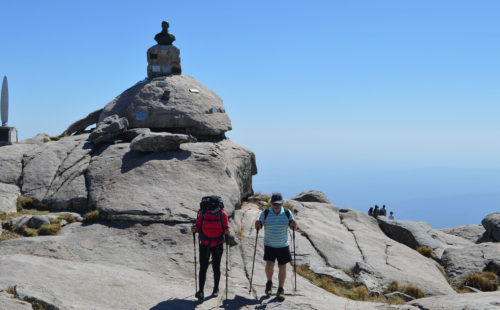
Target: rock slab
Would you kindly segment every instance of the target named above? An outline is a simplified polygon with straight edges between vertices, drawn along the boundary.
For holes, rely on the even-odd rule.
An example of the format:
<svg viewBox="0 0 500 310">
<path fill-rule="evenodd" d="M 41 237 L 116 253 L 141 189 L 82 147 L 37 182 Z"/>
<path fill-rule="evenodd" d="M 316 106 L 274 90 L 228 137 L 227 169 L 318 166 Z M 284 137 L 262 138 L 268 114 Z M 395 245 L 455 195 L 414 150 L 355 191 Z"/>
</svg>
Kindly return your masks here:
<svg viewBox="0 0 500 310">
<path fill-rule="evenodd" d="M 196 138 L 192 136 L 183 134 L 174 134 L 166 132 L 158 133 L 160 132 L 153 132 L 149 133 L 144 133 L 134 138 L 130 145 L 130 149 L 135 151 L 142 152 L 160 152 L 171 151 L 180 149 L 180 144 L 190 142 L 196 142 Z"/>
<path fill-rule="evenodd" d="M 496 242 L 500 242 L 500 213 L 496 212 L 498 213 L 492 213 L 487 216 L 482 220 L 482 224 L 486 231 L 485 233 L 487 238 L 491 241 Z"/>
</svg>

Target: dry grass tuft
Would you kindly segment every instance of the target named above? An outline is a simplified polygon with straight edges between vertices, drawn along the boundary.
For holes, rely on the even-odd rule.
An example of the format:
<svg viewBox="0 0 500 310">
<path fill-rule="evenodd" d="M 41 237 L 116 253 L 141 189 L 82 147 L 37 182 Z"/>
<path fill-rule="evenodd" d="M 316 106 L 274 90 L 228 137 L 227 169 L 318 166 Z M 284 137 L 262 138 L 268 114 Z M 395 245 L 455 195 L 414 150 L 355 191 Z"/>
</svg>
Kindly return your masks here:
<svg viewBox="0 0 500 310">
<path fill-rule="evenodd" d="M 101 220 L 101 215 L 99 211 L 100 210 L 92 210 L 94 211 L 90 211 L 85 214 L 84 222 L 90 223 L 97 222 Z"/>
<path fill-rule="evenodd" d="M 40 235 L 56 235 L 61 229 L 61 225 L 57 224 L 51 224 L 49 225 L 43 225 L 39 228 L 38 233 Z"/>
<path fill-rule="evenodd" d="M 394 292 L 399 291 L 399 285 L 398 281 L 392 281 L 385 290 L 384 293 L 390 293 Z"/>
<path fill-rule="evenodd" d="M 488 271 L 480 273 L 472 273 L 466 276 L 462 281 L 462 286 L 468 286 L 473 287 L 485 292 L 488 291 L 496 291 L 498 288 L 498 277 L 495 273 Z"/>
<path fill-rule="evenodd" d="M 413 297 L 417 299 L 425 297 L 425 295 L 421 289 L 417 286 L 412 284 L 408 284 L 410 285 L 405 286 L 402 288 L 402 292 Z"/>
<path fill-rule="evenodd" d="M 7 218 L 7 213 L 3 212 L 0 212 L 0 219 L 1 221 L 5 221 Z"/>
<path fill-rule="evenodd" d="M 433 254 L 432 249 L 426 246 L 421 246 L 416 249 L 417 252 L 424 256 L 429 258 L 433 258 Z"/>
<path fill-rule="evenodd" d="M 17 200 L 17 212 L 21 212 L 25 209 L 34 209 L 42 211 L 46 211 L 50 210 L 48 204 L 39 202 L 37 199 L 31 197 L 27 197 L 22 195 L 20 195 Z"/>
<path fill-rule="evenodd" d="M 38 230 L 33 228 L 29 228 L 26 224 L 20 228 L 20 232 L 23 236 L 30 237 L 37 236 L 38 234 Z"/>
<path fill-rule="evenodd" d="M 13 296 L 16 296 L 16 287 L 14 286 L 9 286 L 6 291 L 6 293 L 7 293 Z"/>
</svg>

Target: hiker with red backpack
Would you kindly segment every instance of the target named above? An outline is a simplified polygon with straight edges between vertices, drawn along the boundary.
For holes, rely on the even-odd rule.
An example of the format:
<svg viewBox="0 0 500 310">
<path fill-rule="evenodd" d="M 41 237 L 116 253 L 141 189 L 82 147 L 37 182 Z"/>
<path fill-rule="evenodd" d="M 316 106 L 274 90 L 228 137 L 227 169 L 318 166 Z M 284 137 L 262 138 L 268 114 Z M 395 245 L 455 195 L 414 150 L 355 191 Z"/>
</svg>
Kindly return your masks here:
<svg viewBox="0 0 500 310">
<path fill-rule="evenodd" d="M 223 251 L 223 246 L 225 241 L 229 235 L 230 228 L 227 214 L 223 209 L 223 202 L 220 196 L 208 196 L 202 198 L 196 222 L 192 227 L 193 237 L 195 232 L 199 233 L 199 257 L 200 262 L 199 279 L 199 289 L 194 296 L 200 300 L 204 300 L 204 288 L 210 257 L 212 257 L 212 267 L 214 275 L 214 286 L 212 296 L 216 297 L 219 293 L 219 282 L 221 274 L 220 267 Z"/>
<path fill-rule="evenodd" d="M 274 271 L 275 260 L 278 261 L 278 282 L 277 298 L 282 301 L 285 299 L 283 286 L 286 278 L 286 271 L 287 263 L 292 261 L 289 245 L 288 226 L 295 232 L 297 228 L 297 224 L 291 211 L 283 207 L 283 199 L 281 193 L 275 192 L 271 198 L 271 207 L 261 212 L 259 219 L 255 223 L 255 227 L 258 231 L 263 227 L 265 228 L 264 237 L 264 259 L 266 263 L 265 271 L 267 280 L 266 285 L 265 292 L 268 296 L 272 294 L 272 278 Z"/>
</svg>

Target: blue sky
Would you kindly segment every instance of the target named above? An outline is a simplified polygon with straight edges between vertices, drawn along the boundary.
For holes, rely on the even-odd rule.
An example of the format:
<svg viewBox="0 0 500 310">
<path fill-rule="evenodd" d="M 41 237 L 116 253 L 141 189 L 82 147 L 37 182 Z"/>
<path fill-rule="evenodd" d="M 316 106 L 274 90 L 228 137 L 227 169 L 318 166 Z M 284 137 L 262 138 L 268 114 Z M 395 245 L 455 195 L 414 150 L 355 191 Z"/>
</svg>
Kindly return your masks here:
<svg viewBox="0 0 500 310">
<path fill-rule="evenodd" d="M 0 75 L 8 75 L 11 102 L 9 124 L 18 128 L 20 139 L 28 138 L 40 132 L 57 135 L 74 121 L 103 106 L 124 90 L 146 76 L 146 49 L 155 44 L 153 37 L 160 30 L 161 20 L 170 20 L 170 29 L 177 39 L 174 44 L 180 48 L 183 73 L 194 77 L 220 95 L 234 126 L 228 137 L 256 152 L 259 173 L 254 179 L 254 190 L 264 192 L 279 190 L 289 197 L 308 189 L 322 189 L 336 205 L 366 211 L 371 204 L 386 204 L 398 218 L 429 222 L 433 227 L 447 227 L 480 222 L 488 213 L 500 211 L 500 64 L 499 57 L 500 1 L 147 1 L 50 1 L 0 1 Z"/>
</svg>

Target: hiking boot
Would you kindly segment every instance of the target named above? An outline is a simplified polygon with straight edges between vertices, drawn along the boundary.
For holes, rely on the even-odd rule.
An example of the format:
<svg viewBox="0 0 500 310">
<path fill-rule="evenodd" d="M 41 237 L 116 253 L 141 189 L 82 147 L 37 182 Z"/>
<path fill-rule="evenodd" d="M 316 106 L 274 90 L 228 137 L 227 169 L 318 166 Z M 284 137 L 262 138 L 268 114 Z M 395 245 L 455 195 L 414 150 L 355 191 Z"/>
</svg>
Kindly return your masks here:
<svg viewBox="0 0 500 310">
<path fill-rule="evenodd" d="M 217 297 L 219 294 L 219 290 L 215 288 L 214 289 L 212 293 L 212 296 L 215 297 Z"/>
<path fill-rule="evenodd" d="M 284 301 L 285 297 L 284 293 L 284 289 L 281 287 L 279 287 L 277 291 L 277 299 L 280 301 Z"/>
<path fill-rule="evenodd" d="M 203 300 L 204 298 L 204 292 L 202 291 L 198 291 L 195 295 L 195 297 L 199 300 Z"/>
<path fill-rule="evenodd" d="M 265 293 L 268 297 L 269 296 L 272 294 L 272 281 L 267 281 L 266 284 Z"/>
</svg>

